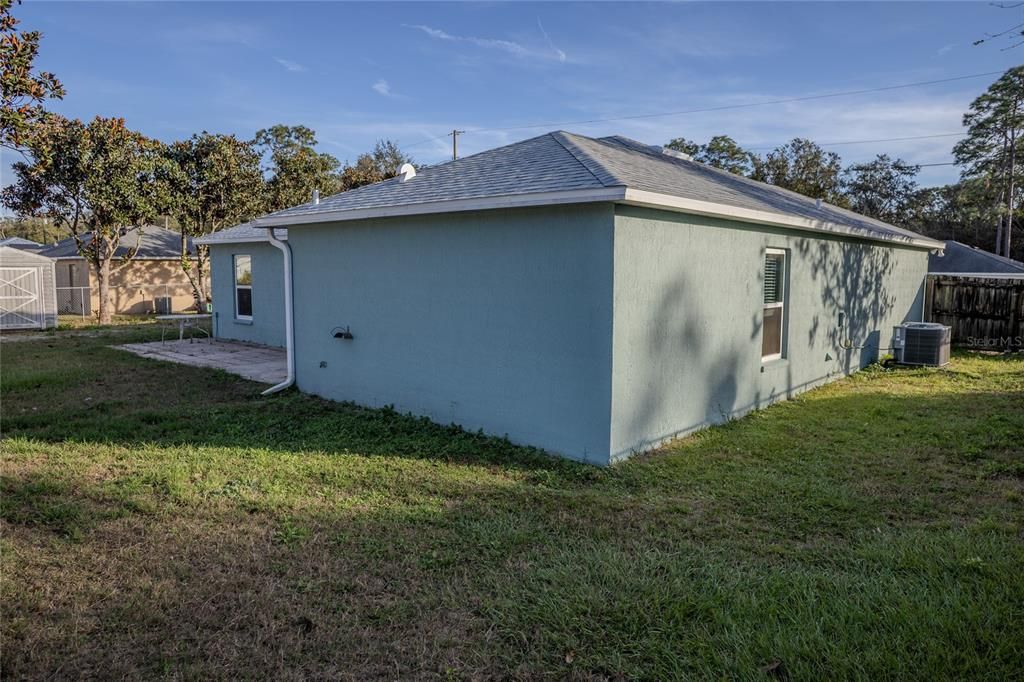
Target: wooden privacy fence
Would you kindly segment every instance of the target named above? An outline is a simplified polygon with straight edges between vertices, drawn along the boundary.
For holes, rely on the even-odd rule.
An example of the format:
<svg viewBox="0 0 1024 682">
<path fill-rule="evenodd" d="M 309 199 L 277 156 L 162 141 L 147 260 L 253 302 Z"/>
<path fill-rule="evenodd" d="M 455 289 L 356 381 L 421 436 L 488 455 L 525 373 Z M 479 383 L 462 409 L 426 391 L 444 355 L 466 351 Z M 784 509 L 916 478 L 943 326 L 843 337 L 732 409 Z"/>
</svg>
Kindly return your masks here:
<svg viewBox="0 0 1024 682">
<path fill-rule="evenodd" d="M 928 277 L 926 303 L 930 321 L 946 324 L 952 328 L 952 343 L 980 349 L 985 348 L 992 350 L 1024 350 L 1024 278 L 1004 278 L 960 277 L 933 275 Z"/>
</svg>

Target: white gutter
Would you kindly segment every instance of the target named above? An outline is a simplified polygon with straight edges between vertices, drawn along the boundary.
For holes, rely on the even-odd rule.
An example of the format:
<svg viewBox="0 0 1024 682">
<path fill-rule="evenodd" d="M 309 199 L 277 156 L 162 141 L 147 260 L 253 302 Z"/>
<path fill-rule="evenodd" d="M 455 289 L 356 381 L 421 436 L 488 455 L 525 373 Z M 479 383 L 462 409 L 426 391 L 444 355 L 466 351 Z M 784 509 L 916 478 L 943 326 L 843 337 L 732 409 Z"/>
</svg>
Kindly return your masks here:
<svg viewBox="0 0 1024 682">
<path fill-rule="evenodd" d="M 194 244 L 211 246 L 215 245 L 224 244 L 262 243 L 269 242 L 269 239 L 265 237 L 254 236 L 249 238 L 244 237 L 220 239 L 205 239 L 201 238 L 192 241 Z"/>
<path fill-rule="evenodd" d="M 836 223 L 768 211 L 744 208 L 718 203 L 617 186 L 598 189 L 571 190 L 485 197 L 333 211 L 325 210 L 273 214 L 254 220 L 253 224 L 258 227 L 288 226 L 389 217 L 457 212 L 466 211 L 608 201 L 617 203 L 741 221 L 761 225 L 780 227 L 818 233 L 828 233 L 890 244 L 901 244 L 941 251 L 946 247 L 944 242 L 919 236 L 874 234 Z"/>
<path fill-rule="evenodd" d="M 1024 272 L 1018 273 L 993 273 L 971 272 L 927 272 L 928 276 L 935 277 L 977 278 L 992 279 L 1024 279 Z"/>
<path fill-rule="evenodd" d="M 272 227 L 267 233 L 269 243 L 282 251 L 284 262 L 283 273 L 284 283 L 285 325 L 286 341 L 287 375 L 284 381 L 264 391 L 261 395 L 269 395 L 283 390 L 295 384 L 294 322 L 294 313 L 292 291 L 292 254 L 288 243 L 277 238 Z"/>
</svg>

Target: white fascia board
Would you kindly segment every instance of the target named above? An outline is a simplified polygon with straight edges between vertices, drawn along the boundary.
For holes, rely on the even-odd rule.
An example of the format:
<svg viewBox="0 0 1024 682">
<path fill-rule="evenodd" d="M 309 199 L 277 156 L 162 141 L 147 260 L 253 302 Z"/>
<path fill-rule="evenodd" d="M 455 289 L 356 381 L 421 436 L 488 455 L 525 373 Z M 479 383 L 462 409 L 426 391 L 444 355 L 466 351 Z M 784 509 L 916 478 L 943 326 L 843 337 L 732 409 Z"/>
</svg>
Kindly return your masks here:
<svg viewBox="0 0 1024 682">
<path fill-rule="evenodd" d="M 240 238 L 216 239 L 211 239 L 209 240 L 201 238 L 193 240 L 193 244 L 206 245 L 233 244 L 256 243 L 266 243 L 270 240 L 266 237 L 249 237 L 245 238 L 239 237 Z"/>
<path fill-rule="evenodd" d="M 829 233 L 887 243 L 900 243 L 928 249 L 945 249 L 944 242 L 921 237 L 908 237 L 872 235 L 850 227 L 833 223 L 766 211 L 751 209 L 639 190 L 627 189 L 622 204 L 661 209 L 706 216 L 732 219 L 743 222 L 820 233 Z"/>
<path fill-rule="evenodd" d="M 534 193 L 442 201 L 338 211 L 323 211 L 282 215 L 269 215 L 252 221 L 255 227 L 293 226 L 305 224 L 358 220 L 363 219 L 495 209 L 541 206 L 621 200 L 626 192 L 624 187 L 605 188 Z"/>
<path fill-rule="evenodd" d="M 970 278 L 1001 279 L 1024 279 L 1024 273 L 999 273 L 955 272 L 929 272 L 928 275 L 934 277 L 947 277 Z"/>
<path fill-rule="evenodd" d="M 945 249 L 944 242 L 918 237 L 907 237 L 872 235 L 843 225 L 772 212 L 737 207 L 723 204 L 616 186 L 605 188 L 536 193 L 444 201 L 337 211 L 322 211 L 266 216 L 253 221 L 254 227 L 296 226 L 306 224 L 336 222 L 376 218 L 482 210 L 608 201 L 625 204 L 735 220 L 756 224 L 787 228 L 819 233 L 830 233 L 892 244 L 903 244 L 930 249 Z"/>
</svg>

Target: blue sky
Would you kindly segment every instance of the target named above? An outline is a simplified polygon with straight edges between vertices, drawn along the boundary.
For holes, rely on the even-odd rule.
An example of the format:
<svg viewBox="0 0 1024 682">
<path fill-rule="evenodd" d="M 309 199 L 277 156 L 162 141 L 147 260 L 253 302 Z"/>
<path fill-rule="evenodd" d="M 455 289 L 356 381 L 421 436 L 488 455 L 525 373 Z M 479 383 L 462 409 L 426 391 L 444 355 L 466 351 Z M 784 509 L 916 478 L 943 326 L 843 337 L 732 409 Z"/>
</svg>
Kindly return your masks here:
<svg viewBox="0 0 1024 682">
<path fill-rule="evenodd" d="M 588 135 L 621 134 L 656 144 L 680 135 L 699 140 L 724 132 L 750 148 L 770 148 L 798 136 L 829 142 L 958 132 L 964 109 L 995 77 L 857 96 L 667 117 L 566 125 L 559 122 L 701 108 L 883 86 L 1005 69 L 1022 61 L 1024 50 L 1000 51 L 1001 44 L 971 47 L 972 40 L 1020 21 L 1022 10 L 1001 10 L 984 3 L 763 3 L 639 4 L 585 3 L 377 4 L 261 2 L 65 3 L 31 0 L 15 9 L 25 28 L 44 31 L 39 66 L 54 71 L 67 87 L 67 97 L 52 108 L 70 117 L 123 116 L 133 128 L 168 142 L 204 129 L 250 137 L 259 128 L 277 123 L 304 124 L 316 129 L 322 150 L 351 161 L 379 138 L 393 138 L 420 162 L 434 163 L 450 156 L 450 138 L 424 142 L 455 127 L 471 131 L 459 139 L 465 155 L 561 127 Z M 954 138 L 833 146 L 847 162 L 867 160 L 883 150 L 917 164 L 949 161 Z M 924 184 L 947 182 L 956 178 L 956 168 L 940 165 L 921 172 Z M 472 131 L 536 123 L 553 124 L 529 129 Z"/>
</svg>

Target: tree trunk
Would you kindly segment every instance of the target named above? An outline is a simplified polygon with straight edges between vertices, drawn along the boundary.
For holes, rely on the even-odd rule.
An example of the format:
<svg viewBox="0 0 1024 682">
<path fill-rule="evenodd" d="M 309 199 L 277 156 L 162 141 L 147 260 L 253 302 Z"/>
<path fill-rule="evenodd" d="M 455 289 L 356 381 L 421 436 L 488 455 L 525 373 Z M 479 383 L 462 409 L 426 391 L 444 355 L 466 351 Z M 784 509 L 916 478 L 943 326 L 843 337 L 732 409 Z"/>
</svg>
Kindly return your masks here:
<svg viewBox="0 0 1024 682">
<path fill-rule="evenodd" d="M 208 258 L 207 246 L 196 245 L 196 274 L 201 305 L 197 308 L 197 312 L 201 313 L 206 312 L 206 305 L 210 300 L 209 293 L 206 288 L 206 278 L 205 274 L 207 270 Z"/>
<path fill-rule="evenodd" d="M 1014 215 L 1015 173 L 1016 157 L 1016 129 L 1011 127 L 1009 143 L 1010 144 L 1008 189 L 1007 196 L 1007 215 L 1006 226 L 1003 237 L 1004 243 L 1003 255 L 1007 257 L 1012 257 L 1011 252 L 1011 245 L 1012 227 Z M 1015 102 L 1013 111 L 1014 115 L 1010 125 L 1015 121 L 1018 104 Z"/>
<path fill-rule="evenodd" d="M 99 264 L 97 271 L 98 296 L 99 302 L 99 324 L 111 324 L 112 318 L 110 296 L 110 276 L 111 272 L 109 259 L 103 259 Z"/>
<path fill-rule="evenodd" d="M 1001 255 L 1001 251 L 1003 242 L 1003 237 L 1004 219 L 1002 212 L 1003 197 L 1001 194 L 996 204 L 995 209 L 998 216 L 996 230 L 996 234 L 994 248 L 993 252 L 997 255 Z"/>
</svg>

